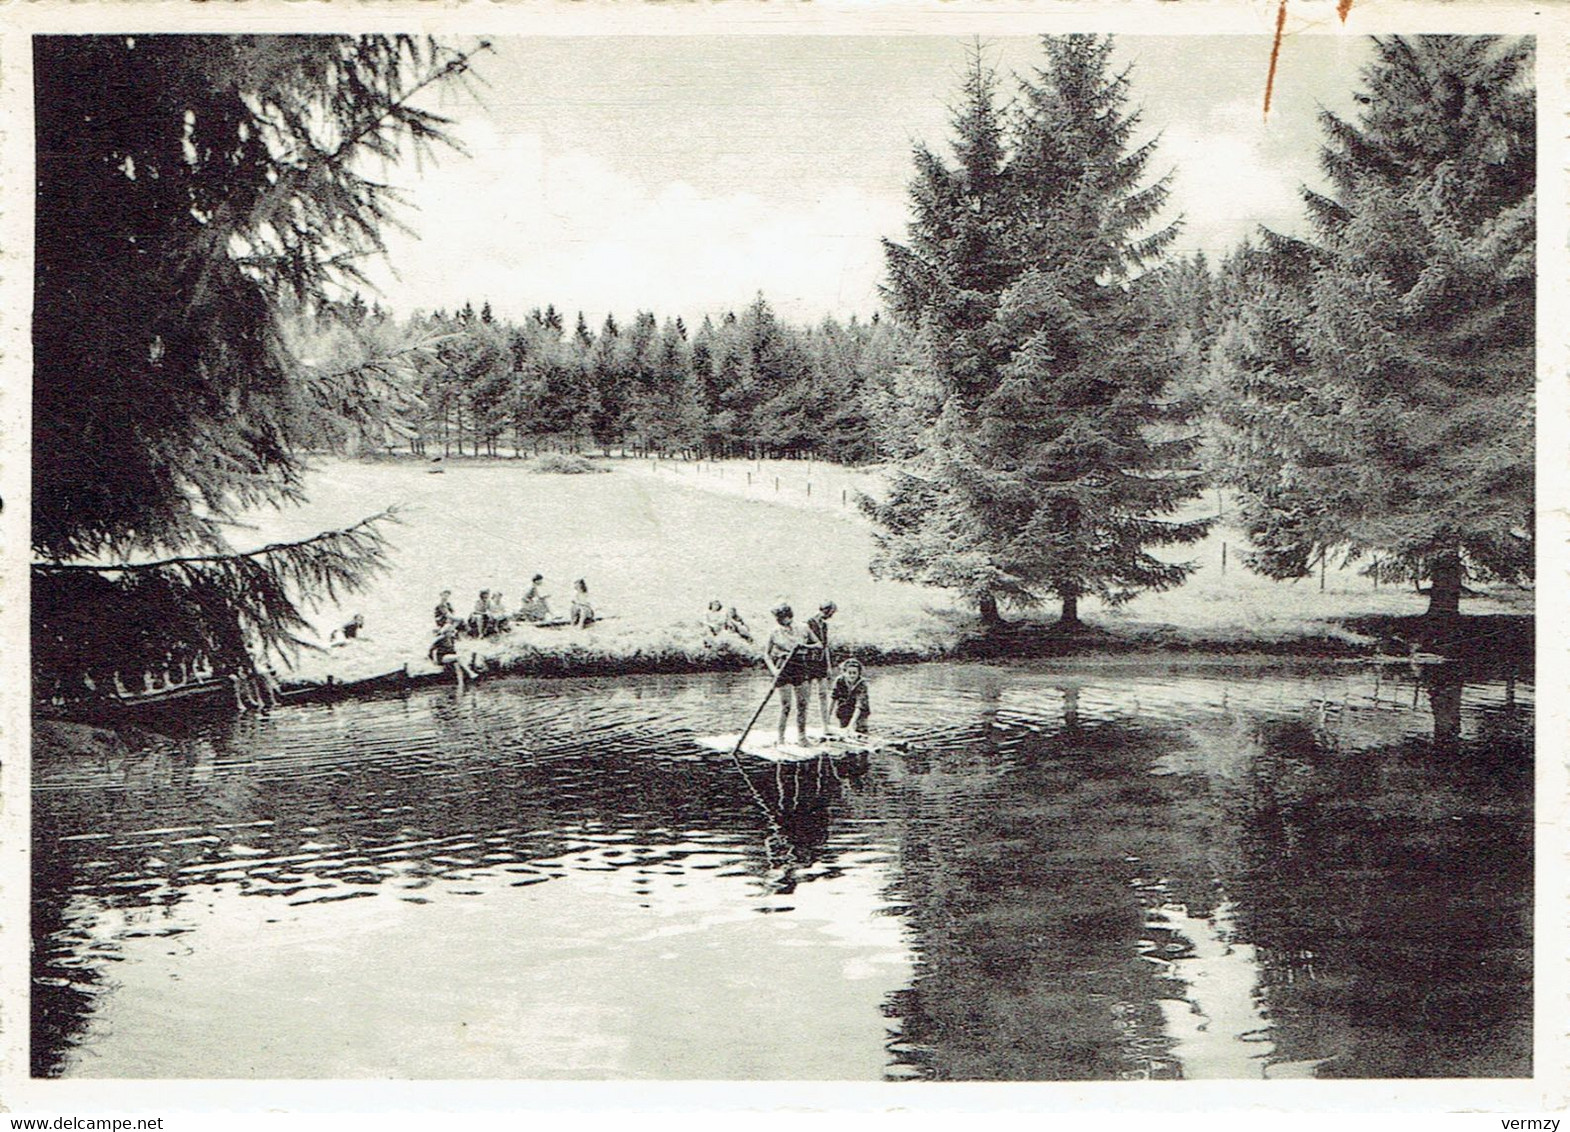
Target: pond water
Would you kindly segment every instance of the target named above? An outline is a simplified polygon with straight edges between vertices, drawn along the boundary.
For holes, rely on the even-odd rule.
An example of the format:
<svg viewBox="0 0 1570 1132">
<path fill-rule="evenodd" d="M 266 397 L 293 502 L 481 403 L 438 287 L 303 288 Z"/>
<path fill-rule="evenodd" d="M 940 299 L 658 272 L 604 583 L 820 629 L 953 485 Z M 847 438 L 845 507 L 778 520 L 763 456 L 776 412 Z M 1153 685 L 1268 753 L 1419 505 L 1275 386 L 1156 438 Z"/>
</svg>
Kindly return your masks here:
<svg viewBox="0 0 1570 1132">
<path fill-rule="evenodd" d="M 763 689 L 755 675 L 494 682 L 379 701 L 281 709 L 172 736 L 142 735 L 99 755 L 34 759 L 34 1073 L 91 1077 L 279 1077 L 1076 1080 L 1170 1078 L 1525 1076 L 1531 1073 L 1532 685 L 1513 679 L 1470 680 L 1448 670 L 1218 661 L 926 665 L 876 671 L 871 688 L 878 732 L 909 744 L 859 761 L 735 762 L 700 741 L 740 727 Z"/>
</svg>

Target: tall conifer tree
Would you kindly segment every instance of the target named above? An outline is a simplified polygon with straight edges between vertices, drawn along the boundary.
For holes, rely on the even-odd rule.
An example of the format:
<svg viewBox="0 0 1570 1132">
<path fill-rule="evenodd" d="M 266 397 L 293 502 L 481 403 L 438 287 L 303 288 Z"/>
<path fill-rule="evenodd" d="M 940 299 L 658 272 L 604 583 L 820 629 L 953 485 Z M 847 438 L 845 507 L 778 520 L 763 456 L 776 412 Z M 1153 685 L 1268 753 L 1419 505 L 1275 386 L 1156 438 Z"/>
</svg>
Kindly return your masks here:
<svg viewBox="0 0 1570 1132">
<path fill-rule="evenodd" d="M 224 539 L 223 523 L 245 507 L 300 498 L 303 447 L 335 434 L 379 428 L 389 408 L 372 365 L 325 373 L 303 358 L 292 330 L 321 318 L 345 289 L 361 282 L 357 258 L 379 252 L 396 195 L 364 169 L 446 141 L 445 120 L 418 106 L 418 92 L 467 69 L 468 58 L 432 42 L 406 36 L 39 36 L 33 41 L 37 151 L 32 462 L 33 654 L 38 686 L 74 693 L 86 665 L 121 662 L 133 667 L 179 647 L 208 657 L 220 671 L 245 671 L 255 663 L 254 646 L 285 648 L 304 623 L 297 601 L 358 586 L 381 563 L 382 543 L 373 522 L 283 547 L 236 554 Z M 116 560 L 114 568 L 69 560 Z"/>
<path fill-rule="evenodd" d="M 975 58 L 956 122 L 955 168 L 918 148 L 910 242 L 889 248 L 890 307 L 920 338 L 923 366 L 937 385 L 941 408 L 885 503 L 870 508 L 884 528 L 876 568 L 893 576 L 962 589 L 976 600 L 986 621 L 996 620 L 998 598 L 1026 607 L 1053 596 L 1062 602 L 1062 621 L 1077 624 L 1079 599 L 1090 594 L 1112 603 L 1181 583 L 1189 568 L 1153 557 L 1151 546 L 1196 541 L 1208 524 L 1171 518 L 1199 489 L 1192 438 L 1152 427 L 1172 415 L 1165 389 L 1177 372 L 1176 327 L 1151 275 L 1176 227 L 1152 228 L 1168 191 L 1165 179 L 1145 183 L 1155 143 L 1133 144 L 1139 114 L 1127 110 L 1129 75 L 1110 73 L 1112 42 L 1101 36 L 1043 37 L 1046 65 L 1023 85 L 1008 137 L 995 104 L 991 77 Z"/>
<path fill-rule="evenodd" d="M 1232 395 L 1223 414 L 1258 567 L 1276 577 L 1301 575 L 1319 555 L 1336 551 L 1351 559 L 1373 554 L 1380 574 L 1431 581 L 1430 615 L 1455 617 L 1465 577 L 1525 579 L 1532 565 L 1535 236 L 1535 118 L 1531 43 L 1490 37 L 1433 37 L 1376 39 L 1355 122 L 1322 114 L 1327 195 L 1304 190 L 1313 235 L 1305 242 L 1270 236 L 1268 255 L 1251 267 L 1247 303 L 1234 309 L 1215 362 Z"/>
</svg>

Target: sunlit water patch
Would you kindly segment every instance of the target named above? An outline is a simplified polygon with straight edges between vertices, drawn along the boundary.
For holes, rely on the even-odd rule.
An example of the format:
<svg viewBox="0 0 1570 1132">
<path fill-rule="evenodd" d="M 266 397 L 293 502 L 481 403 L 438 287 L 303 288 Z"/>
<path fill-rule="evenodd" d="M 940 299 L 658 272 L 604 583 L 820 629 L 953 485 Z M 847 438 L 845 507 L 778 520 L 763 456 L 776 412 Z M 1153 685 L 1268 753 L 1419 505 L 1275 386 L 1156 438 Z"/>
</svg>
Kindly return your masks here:
<svg viewBox="0 0 1570 1132">
<path fill-rule="evenodd" d="M 761 683 L 748 676 L 489 682 L 463 696 L 444 688 L 397 699 L 277 710 L 180 736 L 129 735 L 86 756 L 41 756 L 34 765 L 35 1072 L 87 1076 L 1058 1079 L 1526 1074 L 1530 1069 L 1531 684 L 1355 666 L 1105 663 L 912 666 L 873 673 L 875 721 L 890 746 L 870 756 L 772 764 L 704 746 L 750 717 Z"/>
</svg>

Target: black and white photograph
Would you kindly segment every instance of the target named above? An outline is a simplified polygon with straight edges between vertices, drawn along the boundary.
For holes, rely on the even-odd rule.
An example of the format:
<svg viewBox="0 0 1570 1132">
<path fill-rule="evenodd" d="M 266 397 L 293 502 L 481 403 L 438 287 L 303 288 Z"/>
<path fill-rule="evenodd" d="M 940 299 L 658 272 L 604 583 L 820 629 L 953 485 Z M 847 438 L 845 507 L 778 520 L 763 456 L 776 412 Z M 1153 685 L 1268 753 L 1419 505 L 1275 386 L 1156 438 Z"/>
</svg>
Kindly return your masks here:
<svg viewBox="0 0 1570 1132">
<path fill-rule="evenodd" d="M 1115 1085 L 1097 1104 L 1156 1110 L 1186 1095 L 1313 1110 L 1349 1083 L 1384 1083 L 1363 1102 L 1466 1110 L 1538 1115 L 1564 1103 L 1563 922 L 1563 736 L 1537 723 L 1538 574 L 1563 583 L 1562 526 L 1538 530 L 1563 454 L 1561 322 L 1538 333 L 1564 269 L 1563 44 L 1529 9 L 1392 27 L 1373 3 L 1242 5 L 1212 30 L 1165 5 L 1104 20 L 998 16 L 822 20 L 624 5 L 530 27 L 517 11 L 331 30 L 285 21 L 83 19 L 4 36 L 10 151 L 7 230 L 29 243 L 4 391 L 7 648 L 6 924 L 17 963 L 4 1016 L 14 1112 L 51 1112 L 84 1083 L 278 1082 L 510 1083 L 772 1083 L 772 1105 L 840 1084 L 877 1108 L 936 1105 L 965 1083 L 1027 1084 L 1020 1105 L 1051 1105 L 1055 1086 Z M 1561 628 L 1548 624 L 1549 683 L 1564 692 Z"/>
</svg>

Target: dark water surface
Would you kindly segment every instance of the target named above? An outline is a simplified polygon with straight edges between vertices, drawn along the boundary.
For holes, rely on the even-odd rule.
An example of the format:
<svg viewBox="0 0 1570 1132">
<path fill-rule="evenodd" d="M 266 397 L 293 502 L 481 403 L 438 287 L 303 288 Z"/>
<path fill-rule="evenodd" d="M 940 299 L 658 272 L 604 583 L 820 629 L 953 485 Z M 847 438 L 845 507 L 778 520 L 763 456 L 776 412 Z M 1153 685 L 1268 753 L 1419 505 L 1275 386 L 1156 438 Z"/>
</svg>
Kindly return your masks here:
<svg viewBox="0 0 1570 1132">
<path fill-rule="evenodd" d="M 872 677 L 878 727 L 913 746 L 856 764 L 737 765 L 698 741 L 740 727 L 762 690 L 756 676 L 488 682 L 461 698 L 447 688 L 384 701 L 283 709 L 171 739 L 148 736 L 97 757 L 37 754 L 34 766 L 34 1072 L 94 1077 L 1069 1079 L 1530 1075 L 1532 799 L 1531 684 L 1355 665 L 1082 663 L 892 667 Z"/>
</svg>

